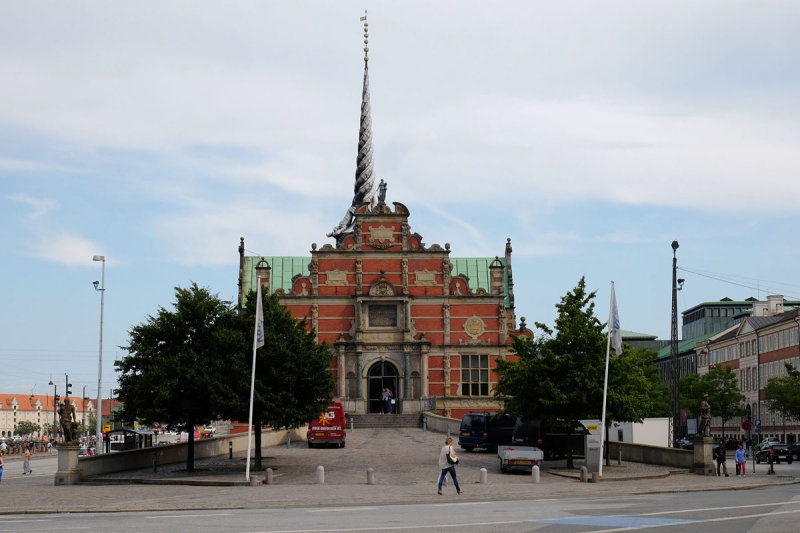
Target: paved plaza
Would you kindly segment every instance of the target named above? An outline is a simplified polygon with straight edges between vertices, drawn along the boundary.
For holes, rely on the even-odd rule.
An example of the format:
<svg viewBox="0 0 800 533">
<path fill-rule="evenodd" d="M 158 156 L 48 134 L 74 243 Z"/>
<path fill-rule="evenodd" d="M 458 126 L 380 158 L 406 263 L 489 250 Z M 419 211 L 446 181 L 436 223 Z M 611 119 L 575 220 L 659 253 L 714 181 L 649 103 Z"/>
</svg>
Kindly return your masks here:
<svg viewBox="0 0 800 533">
<path fill-rule="evenodd" d="M 53 486 L 53 475 L 39 473 L 25 477 L 15 473 L 21 465 L 15 457 L 8 460 L 0 491 L 0 513 L 70 512 L 258 508 L 279 508 L 297 506 L 341 506 L 470 501 L 536 499 L 619 495 L 700 490 L 741 490 L 770 484 L 793 483 L 798 480 L 786 465 L 777 465 L 777 475 L 768 475 L 766 465 L 758 465 L 755 472 L 743 477 L 700 476 L 660 466 L 614 461 L 605 468 L 600 483 L 579 482 L 577 469 L 567 470 L 563 460 L 543 464 L 539 483 L 533 483 L 529 473 L 500 474 L 495 454 L 455 449 L 462 459 L 457 469 L 463 495 L 458 496 L 452 484 L 445 488 L 442 496 L 437 495 L 438 455 L 446 435 L 415 429 L 358 429 L 348 431 L 346 448 L 309 449 L 303 441 L 263 449 L 264 466 L 274 470 L 273 484 L 252 486 L 245 482 L 245 461 L 243 455 L 197 460 L 195 473 L 187 474 L 183 464 L 162 466 L 154 473 L 152 468 L 105 475 L 75 486 Z M 317 483 L 317 466 L 324 466 L 324 484 Z M 372 468 L 374 485 L 367 484 L 367 468 Z M 487 483 L 480 483 L 482 468 L 487 470 Z M 252 470 L 250 475 L 264 477 L 264 472 Z M 729 460 L 729 467 L 732 472 L 735 464 Z"/>
</svg>

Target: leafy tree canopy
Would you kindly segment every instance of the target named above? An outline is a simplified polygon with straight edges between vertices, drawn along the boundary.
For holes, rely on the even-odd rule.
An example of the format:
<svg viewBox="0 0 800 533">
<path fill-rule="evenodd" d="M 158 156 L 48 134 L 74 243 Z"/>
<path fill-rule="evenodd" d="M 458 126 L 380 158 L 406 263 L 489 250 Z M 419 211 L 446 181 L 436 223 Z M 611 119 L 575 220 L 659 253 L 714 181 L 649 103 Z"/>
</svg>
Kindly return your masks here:
<svg viewBox="0 0 800 533">
<path fill-rule="evenodd" d="M 298 427 L 319 416 L 330 403 L 335 384 L 329 368 L 333 355 L 329 345 L 317 343 L 314 331 L 310 330 L 306 321 L 295 319 L 284 306 L 279 303 L 277 296 L 264 294 L 262 298 L 265 344 L 257 350 L 253 408 L 254 427 L 258 428 L 267 423 L 276 428 Z M 256 292 L 252 291 L 248 296 L 244 316 L 252 333 L 255 326 Z M 256 431 L 256 446 L 255 469 L 261 469 L 261 433 Z M 249 399 L 251 373 L 247 372 L 245 381 L 239 384 L 240 394 Z M 242 411 L 239 419 L 247 420 L 248 412 Z M 247 367 L 251 368 L 252 362 L 248 360 Z M 247 356 L 252 361 L 252 353 Z"/>
<path fill-rule="evenodd" d="M 27 436 L 40 431 L 40 426 L 34 422 L 23 420 L 18 423 L 14 431 L 18 435 L 23 436 Z"/>
<path fill-rule="evenodd" d="M 605 326 L 594 314 L 594 292 L 587 293 L 585 279 L 581 278 L 577 286 L 565 295 L 556 306 L 558 313 L 554 331 L 542 324 L 535 323 L 539 334 L 533 338 L 519 337 L 514 339 L 511 349 L 517 356 L 517 360 L 500 360 L 497 367 L 498 381 L 495 392 L 505 400 L 505 411 L 527 418 L 537 418 L 547 422 L 564 421 L 575 425 L 579 419 L 601 418 L 606 346 Z M 668 410 L 666 389 L 661 385 L 654 362 L 654 353 L 643 349 L 631 349 L 626 347 L 621 356 L 612 356 L 609 365 L 609 382 L 607 404 L 607 420 L 626 421 L 641 421 L 643 417 L 659 415 Z"/>
<path fill-rule="evenodd" d="M 186 425 L 190 438 L 187 469 L 193 470 L 193 426 L 229 416 L 241 410 L 241 399 L 235 386 L 238 381 L 235 377 L 247 372 L 242 366 L 243 354 L 248 345 L 242 320 L 230 304 L 193 283 L 189 289 L 175 287 L 175 300 L 172 311 L 160 306 L 156 315 L 147 317 L 146 321 L 132 328 L 129 333 L 128 355 L 115 363 L 120 375 L 118 397 L 122 403 L 121 418 L 126 421 L 140 420 L 148 424 L 159 422 Z"/>
<path fill-rule="evenodd" d="M 800 420 L 800 373 L 791 365 L 786 363 L 787 376 L 771 378 L 768 380 L 765 389 L 765 393 L 769 408 L 780 413 L 786 418 Z"/>
<path fill-rule="evenodd" d="M 712 367 L 708 373 L 702 375 L 694 374 L 689 374 L 682 377 L 679 382 L 680 404 L 693 416 L 700 415 L 700 404 L 703 398 L 703 394 L 708 394 L 708 402 L 711 407 L 711 416 L 718 416 L 722 419 L 723 433 L 725 424 L 728 420 L 747 414 L 743 405 L 746 397 L 740 392 L 736 375 L 730 367 L 719 364 Z"/>
</svg>

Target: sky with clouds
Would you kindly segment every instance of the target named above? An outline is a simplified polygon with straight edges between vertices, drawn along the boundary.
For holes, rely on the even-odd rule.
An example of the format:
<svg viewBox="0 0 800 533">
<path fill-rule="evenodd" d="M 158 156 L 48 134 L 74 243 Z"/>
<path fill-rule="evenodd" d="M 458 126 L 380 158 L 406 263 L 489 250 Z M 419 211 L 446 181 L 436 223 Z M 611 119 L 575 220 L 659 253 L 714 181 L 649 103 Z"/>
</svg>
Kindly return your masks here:
<svg viewBox="0 0 800 533">
<path fill-rule="evenodd" d="M 799 3 L 791 1 L 509 1 L 277 2 L 5 2 L 0 8 L 0 233 L 4 295 L 0 311 L 0 391 L 45 394 L 69 372 L 74 389 L 96 395 L 101 301 L 91 284 L 102 275 L 95 254 L 107 256 L 103 368 L 104 396 L 114 384 L 113 360 L 123 355 L 129 328 L 173 301 L 174 288 L 196 282 L 233 301 L 237 290 L 239 236 L 244 236 L 249 255 L 308 255 L 312 243 L 324 244 L 352 200 L 363 67 L 361 15 L 369 9 L 370 82 L 376 176 L 388 182 L 387 199 L 409 206 L 412 228 L 429 244 L 450 242 L 453 257 L 502 255 L 507 237 L 512 239 L 517 317 L 552 324 L 558 299 L 585 275 L 589 289 L 597 290 L 597 314 L 604 320 L 614 279 L 623 329 L 670 336 L 672 241 L 679 240 L 680 311 L 704 301 L 776 294 L 800 300 L 796 240 L 800 191 L 800 69 Z"/>
</svg>

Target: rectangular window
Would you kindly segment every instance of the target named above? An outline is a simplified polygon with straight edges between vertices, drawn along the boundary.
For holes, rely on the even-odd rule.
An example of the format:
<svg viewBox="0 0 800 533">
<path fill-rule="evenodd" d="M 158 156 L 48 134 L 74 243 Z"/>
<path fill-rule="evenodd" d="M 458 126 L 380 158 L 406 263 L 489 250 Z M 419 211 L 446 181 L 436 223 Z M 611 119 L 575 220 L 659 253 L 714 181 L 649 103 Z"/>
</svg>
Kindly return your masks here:
<svg viewBox="0 0 800 533">
<path fill-rule="evenodd" d="M 489 396 L 489 355 L 461 355 L 461 368 L 462 396 Z"/>
<path fill-rule="evenodd" d="M 370 304 L 368 314 L 370 327 L 397 327 L 398 320 L 397 305 L 386 305 Z"/>
</svg>

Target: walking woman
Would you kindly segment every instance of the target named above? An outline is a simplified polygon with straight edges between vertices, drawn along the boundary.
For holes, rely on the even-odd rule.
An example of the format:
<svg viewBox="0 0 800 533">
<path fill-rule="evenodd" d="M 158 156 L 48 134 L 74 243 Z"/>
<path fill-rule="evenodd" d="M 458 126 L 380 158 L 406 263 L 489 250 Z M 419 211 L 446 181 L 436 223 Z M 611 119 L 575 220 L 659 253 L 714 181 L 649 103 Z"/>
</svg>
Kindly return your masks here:
<svg viewBox="0 0 800 533">
<path fill-rule="evenodd" d="M 32 444 L 28 444 L 30 445 L 26 445 L 26 448 L 23 460 L 23 475 L 33 472 L 30 466 L 31 454 Z"/>
<path fill-rule="evenodd" d="M 455 487 L 459 495 L 463 493 L 460 489 L 456 473 L 455 466 L 458 462 L 458 458 L 454 452 L 452 446 L 453 439 L 451 437 L 447 437 L 445 443 L 440 452 L 439 461 L 439 465 L 441 472 L 438 482 L 438 494 L 442 496 L 442 485 L 447 473 L 449 473 L 453 481 Z"/>
</svg>

